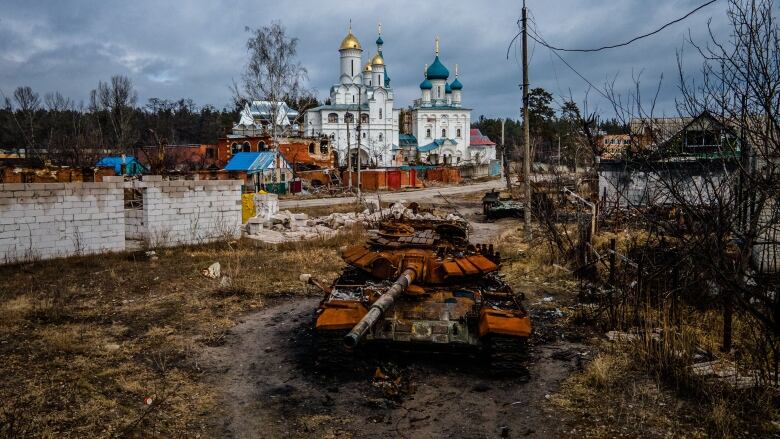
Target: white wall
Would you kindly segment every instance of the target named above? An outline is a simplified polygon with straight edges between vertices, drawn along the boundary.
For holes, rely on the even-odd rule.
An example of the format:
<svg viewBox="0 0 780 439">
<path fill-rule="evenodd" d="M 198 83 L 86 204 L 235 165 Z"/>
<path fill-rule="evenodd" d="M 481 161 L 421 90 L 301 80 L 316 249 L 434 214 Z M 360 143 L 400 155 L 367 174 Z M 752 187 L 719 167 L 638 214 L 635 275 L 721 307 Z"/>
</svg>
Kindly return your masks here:
<svg viewBox="0 0 780 439">
<path fill-rule="evenodd" d="M 228 238 L 236 238 L 240 236 L 241 216 L 241 180 L 181 180 L 163 181 L 161 176 L 145 176 L 142 181 L 127 182 L 125 187 L 141 190 L 143 202 L 143 229 L 140 236 L 151 246 L 170 246 L 203 243 Z"/>
<path fill-rule="evenodd" d="M 125 232 L 122 177 L 104 177 L 104 182 L 84 183 L 54 183 L 0 184 L 0 263 L 6 263 L 73 255 L 125 250 Z"/>
</svg>

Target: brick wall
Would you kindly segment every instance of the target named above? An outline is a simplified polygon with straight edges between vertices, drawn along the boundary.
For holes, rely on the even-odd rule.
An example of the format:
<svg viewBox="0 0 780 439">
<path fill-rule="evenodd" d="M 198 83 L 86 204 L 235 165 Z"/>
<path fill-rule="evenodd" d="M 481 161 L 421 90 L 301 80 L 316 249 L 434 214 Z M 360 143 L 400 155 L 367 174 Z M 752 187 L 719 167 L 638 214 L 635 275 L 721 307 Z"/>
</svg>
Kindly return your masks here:
<svg viewBox="0 0 780 439">
<path fill-rule="evenodd" d="M 179 180 L 163 181 L 161 176 L 145 176 L 142 181 L 127 182 L 124 188 L 141 190 L 143 203 L 142 232 L 143 239 L 149 246 L 167 246 L 202 243 L 231 237 L 236 238 L 240 236 L 241 216 L 241 180 Z M 132 219 L 128 227 L 137 225 L 137 219 Z"/>
<path fill-rule="evenodd" d="M 63 256 L 125 250 L 125 229 L 123 207 L 122 177 L 105 177 L 101 183 L 20 183 L 0 184 L 0 262 L 13 262 L 36 259 L 45 259 Z"/>
</svg>

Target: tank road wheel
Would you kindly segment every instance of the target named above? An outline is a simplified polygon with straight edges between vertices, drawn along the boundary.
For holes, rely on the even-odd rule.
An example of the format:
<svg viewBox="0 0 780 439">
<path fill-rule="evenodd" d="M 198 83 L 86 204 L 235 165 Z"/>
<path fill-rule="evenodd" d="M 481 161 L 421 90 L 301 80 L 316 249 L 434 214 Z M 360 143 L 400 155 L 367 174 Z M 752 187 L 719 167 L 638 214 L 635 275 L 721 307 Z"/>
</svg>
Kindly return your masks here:
<svg viewBox="0 0 780 439">
<path fill-rule="evenodd" d="M 526 338 L 522 337 L 509 336 L 496 334 L 491 334 L 487 341 L 487 350 L 488 358 L 491 370 L 499 374 L 504 375 L 522 374 L 526 371 L 523 362 L 526 357 Z"/>
</svg>

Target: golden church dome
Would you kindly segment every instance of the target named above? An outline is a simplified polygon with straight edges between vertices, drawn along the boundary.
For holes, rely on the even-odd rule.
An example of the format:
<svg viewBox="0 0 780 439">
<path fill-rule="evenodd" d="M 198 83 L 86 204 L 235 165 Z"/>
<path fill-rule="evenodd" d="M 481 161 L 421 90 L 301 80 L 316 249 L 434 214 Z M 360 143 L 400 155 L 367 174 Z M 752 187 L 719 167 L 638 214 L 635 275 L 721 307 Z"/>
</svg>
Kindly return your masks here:
<svg viewBox="0 0 780 439">
<path fill-rule="evenodd" d="M 358 40 L 350 30 L 347 36 L 343 40 L 340 46 L 339 50 L 345 50 L 352 49 L 363 50 Z"/>
<path fill-rule="evenodd" d="M 384 65 L 384 61 L 381 55 L 382 54 L 376 53 L 370 62 L 371 65 Z"/>
<path fill-rule="evenodd" d="M 366 64 L 363 69 L 363 72 L 372 72 L 372 67 L 370 62 Z"/>
</svg>

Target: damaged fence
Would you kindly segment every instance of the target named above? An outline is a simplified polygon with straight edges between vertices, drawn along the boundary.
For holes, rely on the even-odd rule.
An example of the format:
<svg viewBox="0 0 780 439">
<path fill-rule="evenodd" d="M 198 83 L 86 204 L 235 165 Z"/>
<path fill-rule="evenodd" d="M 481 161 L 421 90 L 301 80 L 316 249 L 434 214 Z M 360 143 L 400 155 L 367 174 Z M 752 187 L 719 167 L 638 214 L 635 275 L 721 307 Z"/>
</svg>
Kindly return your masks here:
<svg viewBox="0 0 780 439">
<path fill-rule="evenodd" d="M 0 184 L 0 262 L 7 263 L 125 250 L 127 239 L 142 241 L 148 247 L 193 244 L 239 236 L 241 221 L 240 181 L 163 180 L 162 176 L 146 176 L 143 180 L 124 182 L 123 177 L 104 177 L 102 182 L 44 183 L 22 183 Z"/>
</svg>

